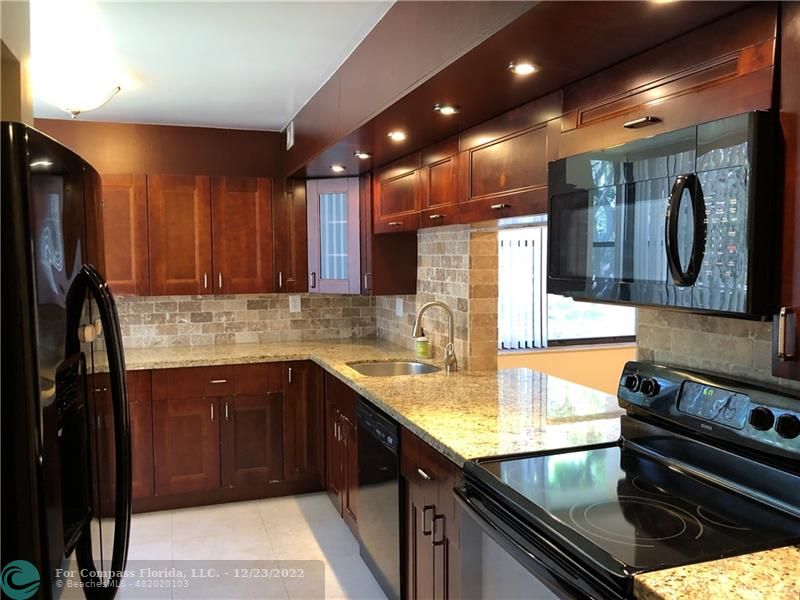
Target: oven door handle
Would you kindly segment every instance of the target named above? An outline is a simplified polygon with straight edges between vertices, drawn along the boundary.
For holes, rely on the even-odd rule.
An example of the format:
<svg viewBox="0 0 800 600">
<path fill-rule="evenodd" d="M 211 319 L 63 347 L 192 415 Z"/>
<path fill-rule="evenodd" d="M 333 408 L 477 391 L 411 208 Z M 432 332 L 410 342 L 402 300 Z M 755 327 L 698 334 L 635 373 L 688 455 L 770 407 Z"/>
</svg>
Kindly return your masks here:
<svg viewBox="0 0 800 600">
<path fill-rule="evenodd" d="M 668 265 L 674 284 L 680 287 L 690 287 L 697 281 L 704 257 L 707 233 L 707 227 L 704 196 L 699 180 L 694 173 L 678 176 L 673 186 L 669 197 L 665 228 L 665 240 Z M 678 245 L 679 210 L 682 201 L 683 193 L 687 188 L 689 192 L 694 221 L 692 249 L 689 263 L 685 271 L 682 269 Z"/>
<path fill-rule="evenodd" d="M 547 558 L 547 562 L 517 541 L 518 534 L 508 528 L 503 527 L 494 514 L 477 498 L 470 498 L 463 489 L 455 488 L 454 495 L 457 503 L 465 514 L 469 517 L 498 544 L 514 555 L 523 556 L 533 564 L 523 566 L 529 570 L 538 579 L 546 578 L 556 592 L 566 593 L 568 597 L 579 597 L 586 595 L 577 579 L 575 567 L 566 563 L 558 557 L 556 548 L 550 552 L 537 548 L 541 554 Z"/>
</svg>

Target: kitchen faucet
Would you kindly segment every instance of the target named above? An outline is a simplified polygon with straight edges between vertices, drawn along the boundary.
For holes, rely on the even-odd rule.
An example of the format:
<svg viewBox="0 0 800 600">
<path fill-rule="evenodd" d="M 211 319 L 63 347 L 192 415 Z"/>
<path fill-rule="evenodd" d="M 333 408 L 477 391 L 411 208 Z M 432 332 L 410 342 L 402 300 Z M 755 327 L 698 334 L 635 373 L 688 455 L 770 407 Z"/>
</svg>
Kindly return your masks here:
<svg viewBox="0 0 800 600">
<path fill-rule="evenodd" d="M 413 337 L 421 337 L 423 334 L 421 319 L 424 313 L 430 308 L 437 306 L 444 309 L 448 318 L 448 342 L 445 348 L 444 363 L 446 373 L 454 372 L 458 370 L 458 363 L 454 348 L 454 316 L 450 307 L 445 303 L 438 301 L 432 301 L 426 303 L 421 306 L 417 314 L 413 330 Z"/>
</svg>

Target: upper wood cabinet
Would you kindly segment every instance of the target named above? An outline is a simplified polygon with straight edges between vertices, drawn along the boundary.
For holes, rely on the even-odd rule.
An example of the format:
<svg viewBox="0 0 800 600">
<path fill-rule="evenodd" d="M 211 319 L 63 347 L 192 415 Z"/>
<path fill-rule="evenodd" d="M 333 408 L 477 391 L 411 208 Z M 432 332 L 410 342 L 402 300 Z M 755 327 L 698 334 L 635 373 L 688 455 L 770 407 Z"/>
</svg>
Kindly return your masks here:
<svg viewBox="0 0 800 600">
<path fill-rule="evenodd" d="M 458 197 L 458 137 L 453 137 L 422 151 L 421 156 L 422 167 L 420 171 L 421 197 L 420 227 L 427 227 L 454 224 L 459 222 Z"/>
<path fill-rule="evenodd" d="M 309 291 L 313 293 L 356 293 L 360 292 L 361 276 L 359 210 L 359 186 L 357 177 L 307 180 Z"/>
<path fill-rule="evenodd" d="M 108 174 L 101 177 L 100 218 L 104 243 L 104 275 L 113 292 L 118 295 L 148 295 L 150 291 L 148 229 L 147 176 L 142 174 Z"/>
<path fill-rule="evenodd" d="M 420 221 L 419 214 L 421 204 L 422 189 L 421 180 L 421 156 L 419 152 L 376 171 L 373 196 L 373 219 L 374 233 L 383 233 L 418 230 Z"/>
<path fill-rule="evenodd" d="M 150 249 L 151 294 L 156 295 L 205 294 L 213 292 L 210 179 L 204 176 L 153 175 L 148 178 L 148 202 Z"/>
<path fill-rule="evenodd" d="M 276 195 L 273 204 L 274 230 L 274 261 L 275 265 L 274 284 L 275 291 L 297 293 L 308 291 L 307 199 L 306 194 L 306 184 L 304 180 L 289 179 L 285 181 L 285 193 Z"/>
<path fill-rule="evenodd" d="M 211 184 L 213 264 L 214 268 L 214 291 L 220 293 L 264 293 L 273 291 L 272 183 L 269 178 L 237 177 L 212 177 Z"/>
</svg>

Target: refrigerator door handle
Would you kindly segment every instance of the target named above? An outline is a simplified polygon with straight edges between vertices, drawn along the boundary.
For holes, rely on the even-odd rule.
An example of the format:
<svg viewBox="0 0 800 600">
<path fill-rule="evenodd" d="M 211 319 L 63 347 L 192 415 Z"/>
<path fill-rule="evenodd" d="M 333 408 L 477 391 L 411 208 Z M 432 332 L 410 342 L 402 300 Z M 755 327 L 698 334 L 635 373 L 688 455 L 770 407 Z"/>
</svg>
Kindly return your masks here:
<svg viewBox="0 0 800 600">
<path fill-rule="evenodd" d="M 113 420 L 116 476 L 115 481 L 115 495 L 114 536 L 109 578 L 101 581 L 96 575 L 100 570 L 94 564 L 90 531 L 87 527 L 76 548 L 77 557 L 82 574 L 86 573 L 85 583 L 100 596 L 109 591 L 113 597 L 113 588 L 118 588 L 126 565 L 130 532 L 132 484 L 130 416 L 127 394 L 126 374 L 119 320 L 113 296 L 107 284 L 92 265 L 84 265 L 72 284 L 67 295 L 68 321 L 79 322 L 87 291 L 96 303 L 105 335 L 113 413 Z M 77 336 L 69 338 L 67 350 L 79 350 Z M 70 344 L 76 344 L 77 348 L 70 348 Z"/>
</svg>

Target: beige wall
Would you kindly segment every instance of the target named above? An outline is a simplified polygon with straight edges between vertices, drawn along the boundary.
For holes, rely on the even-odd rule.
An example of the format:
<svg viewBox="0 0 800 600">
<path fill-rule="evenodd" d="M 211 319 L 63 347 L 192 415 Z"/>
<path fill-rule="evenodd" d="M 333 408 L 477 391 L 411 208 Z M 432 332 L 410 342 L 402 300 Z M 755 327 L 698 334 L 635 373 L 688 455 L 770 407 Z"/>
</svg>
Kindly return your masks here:
<svg viewBox="0 0 800 600">
<path fill-rule="evenodd" d="M 527 368 L 616 395 L 620 375 L 625 362 L 636 359 L 636 344 L 621 344 L 608 346 L 552 348 L 533 352 L 510 352 L 500 354 L 498 358 L 498 368 Z"/>
<path fill-rule="evenodd" d="M 33 126 L 33 98 L 30 77 L 30 9 L 29 2 L 21 0 L 1 0 L 0 5 L 0 38 L 2 42 L 2 65 L 0 71 L 2 103 L 1 110 L 3 120 L 20 121 Z"/>
</svg>

